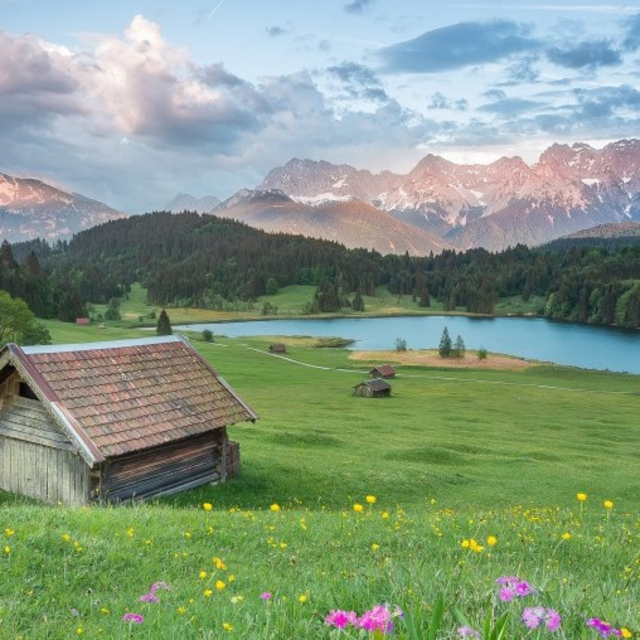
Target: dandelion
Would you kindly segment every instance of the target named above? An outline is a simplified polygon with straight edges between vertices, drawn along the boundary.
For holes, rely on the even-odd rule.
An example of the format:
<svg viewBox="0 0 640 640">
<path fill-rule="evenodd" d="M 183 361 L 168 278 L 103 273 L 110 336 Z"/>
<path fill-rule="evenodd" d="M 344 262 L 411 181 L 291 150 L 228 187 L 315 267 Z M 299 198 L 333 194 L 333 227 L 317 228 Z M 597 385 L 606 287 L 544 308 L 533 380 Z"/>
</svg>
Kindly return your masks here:
<svg viewBox="0 0 640 640">
<path fill-rule="evenodd" d="M 64 535 L 63 533 L 61 537 L 63 541 L 68 542 L 69 542 L 71 538 L 70 534 L 66 533 Z"/>
<path fill-rule="evenodd" d="M 4 549 L 4 553 L 7 555 L 9 555 L 11 552 L 11 547 L 9 545 L 5 545 Z"/>
<path fill-rule="evenodd" d="M 272 593 L 270 592 L 262 592 L 259 597 L 263 600 L 266 601 L 270 600 L 272 597 Z"/>
<path fill-rule="evenodd" d="M 14 530 L 10 528 L 6 528 L 5 531 L 5 535 L 8 537 L 14 536 L 15 532 Z"/>
<path fill-rule="evenodd" d="M 186 612 L 186 608 L 183 606 L 181 606 L 177 608 L 177 613 L 181 615 L 184 615 Z"/>
<path fill-rule="evenodd" d="M 492 535 L 489 535 L 487 538 L 486 542 L 488 546 L 494 546 L 496 545 L 498 541 L 496 537 Z"/>
<path fill-rule="evenodd" d="M 355 503 L 353 506 L 353 510 L 357 513 L 361 513 L 363 510 L 363 506 L 360 504 L 359 503 Z"/>
<path fill-rule="evenodd" d="M 100 613 L 104 615 L 108 615 L 110 612 L 108 608 L 103 607 L 101 608 L 100 609 Z"/>
<path fill-rule="evenodd" d="M 566 533 L 563 533 L 561 537 L 562 537 L 563 540 L 567 541 L 571 539 L 571 534 L 568 532 L 564 532 Z"/>
<path fill-rule="evenodd" d="M 604 508 L 608 509 L 608 510 L 612 509 L 614 505 L 612 501 L 610 500 L 605 500 L 603 503 Z"/>
<path fill-rule="evenodd" d="M 368 504 L 375 504 L 377 500 L 376 496 L 372 495 L 367 495 L 365 499 Z"/>
<path fill-rule="evenodd" d="M 213 505 L 211 503 L 205 502 L 202 506 L 205 511 L 210 511 L 213 509 Z"/>
<path fill-rule="evenodd" d="M 275 503 L 270 506 L 270 511 L 274 512 L 278 512 L 281 511 L 281 507 L 276 503 Z"/>
<path fill-rule="evenodd" d="M 380 545 L 376 543 L 372 543 L 371 547 L 374 552 L 378 551 L 380 547 Z"/>
<path fill-rule="evenodd" d="M 304 604 L 307 602 L 308 598 L 306 594 L 302 594 L 298 597 L 298 601 L 302 604 Z"/>
<path fill-rule="evenodd" d="M 208 573 L 205 571 L 203 570 L 199 572 L 199 578 L 201 579 L 205 579 L 208 577 Z"/>
<path fill-rule="evenodd" d="M 215 588 L 220 591 L 224 589 L 226 587 L 226 583 L 225 582 L 221 580 L 217 580 L 215 583 Z"/>
<path fill-rule="evenodd" d="M 388 519 L 389 517 L 389 513 L 385 511 L 381 514 L 382 519 Z"/>
<path fill-rule="evenodd" d="M 216 568 L 222 571 L 226 570 L 226 566 L 224 562 L 218 557 L 214 557 L 213 556 L 212 561 Z"/>
<path fill-rule="evenodd" d="M 222 626 L 223 630 L 229 632 L 233 630 L 233 626 L 229 623 L 227 622 L 223 622 Z"/>
<path fill-rule="evenodd" d="M 133 613 L 125 613 L 122 618 L 123 621 L 128 622 L 134 624 L 141 624 L 144 622 L 144 618 L 141 614 Z"/>
<path fill-rule="evenodd" d="M 623 627 L 620 629 L 621 637 L 626 638 L 632 638 L 632 634 L 627 628 Z"/>
<path fill-rule="evenodd" d="M 211 589 L 205 589 L 203 593 L 206 598 L 210 598 L 212 596 L 213 592 Z"/>
<path fill-rule="evenodd" d="M 576 497 L 579 502 L 585 502 L 587 499 L 587 494 L 582 492 L 580 492 L 576 494 Z"/>
<path fill-rule="evenodd" d="M 80 625 L 76 630 L 76 634 L 79 636 L 83 634 L 84 631 L 82 627 Z"/>
</svg>

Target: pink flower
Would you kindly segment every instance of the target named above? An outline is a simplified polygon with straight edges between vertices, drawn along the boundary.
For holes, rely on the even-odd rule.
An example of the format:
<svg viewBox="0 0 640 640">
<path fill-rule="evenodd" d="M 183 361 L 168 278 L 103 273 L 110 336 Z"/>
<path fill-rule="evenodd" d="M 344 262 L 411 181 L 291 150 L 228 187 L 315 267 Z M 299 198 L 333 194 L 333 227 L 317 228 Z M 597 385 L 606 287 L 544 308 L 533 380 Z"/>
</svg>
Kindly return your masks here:
<svg viewBox="0 0 640 640">
<path fill-rule="evenodd" d="M 123 621 L 138 624 L 142 624 L 144 620 L 143 616 L 139 614 L 135 613 L 125 613 L 122 618 Z"/>
<path fill-rule="evenodd" d="M 586 623 L 586 625 L 593 628 L 597 630 L 601 637 L 606 638 L 610 636 L 622 637 L 622 632 L 614 627 L 608 623 L 598 618 L 590 618 Z"/>
<path fill-rule="evenodd" d="M 162 589 L 167 590 L 171 590 L 171 586 L 165 582 L 155 582 L 157 583 L 153 583 L 150 589 L 150 594 L 155 594 L 158 590 Z"/>
<path fill-rule="evenodd" d="M 157 603 L 159 602 L 159 598 L 152 592 L 140 596 L 139 600 L 142 602 L 153 603 Z"/>
<path fill-rule="evenodd" d="M 325 624 L 341 629 L 345 628 L 349 625 L 355 626 L 358 620 L 357 615 L 354 611 L 332 610 L 325 618 Z"/>
<path fill-rule="evenodd" d="M 465 625 L 458 628 L 457 631 L 461 638 L 474 638 L 479 639 L 480 635 L 478 631 L 467 625 Z"/>
<path fill-rule="evenodd" d="M 259 595 L 260 599 L 267 601 L 271 599 L 272 595 L 271 592 L 264 592 Z"/>
</svg>

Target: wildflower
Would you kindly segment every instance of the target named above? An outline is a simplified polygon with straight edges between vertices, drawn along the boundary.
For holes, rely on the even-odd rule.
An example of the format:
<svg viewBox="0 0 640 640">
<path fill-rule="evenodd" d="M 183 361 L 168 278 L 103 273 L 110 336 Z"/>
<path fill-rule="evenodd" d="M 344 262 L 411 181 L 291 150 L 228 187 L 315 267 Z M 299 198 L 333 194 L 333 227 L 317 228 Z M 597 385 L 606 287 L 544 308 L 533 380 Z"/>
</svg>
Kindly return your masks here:
<svg viewBox="0 0 640 640">
<path fill-rule="evenodd" d="M 162 589 L 170 591 L 171 587 L 168 583 L 160 581 L 161 582 L 156 582 L 151 585 L 150 592 L 154 593 L 159 590 Z"/>
<path fill-rule="evenodd" d="M 465 625 L 458 628 L 457 631 L 461 638 L 475 638 L 479 639 L 481 637 L 478 631 L 467 625 Z"/>
<path fill-rule="evenodd" d="M 568 532 L 566 532 L 561 535 L 562 539 L 566 541 L 570 539 L 571 538 L 571 534 Z"/>
<path fill-rule="evenodd" d="M 372 633 L 379 631 L 383 634 L 390 633 L 393 629 L 393 624 L 391 620 L 391 614 L 388 608 L 382 605 L 378 605 L 367 611 L 358 618 L 357 625 L 360 628 Z"/>
<path fill-rule="evenodd" d="M 152 603 L 157 603 L 159 602 L 159 598 L 153 593 L 148 593 L 141 596 L 140 595 L 139 601 L 143 602 Z"/>
<path fill-rule="evenodd" d="M 606 638 L 610 636 L 616 636 L 620 637 L 623 633 L 621 631 L 616 629 L 608 623 L 598 618 L 592 618 L 586 621 L 586 625 L 594 629 L 598 632 L 601 637 Z"/>
<path fill-rule="evenodd" d="M 535 593 L 535 588 L 530 585 L 527 581 L 522 580 L 517 576 L 502 576 L 497 579 L 496 583 L 501 586 L 499 593 L 500 600 L 504 602 L 509 602 L 515 597 L 524 597 L 533 593 Z"/>
<path fill-rule="evenodd" d="M 376 543 L 372 543 L 371 547 L 374 552 L 378 551 L 380 547 L 380 545 Z"/>
<path fill-rule="evenodd" d="M 497 539 L 495 536 L 491 535 L 488 535 L 486 543 L 490 546 L 495 546 L 497 543 Z"/>
<path fill-rule="evenodd" d="M 183 615 L 186 613 L 186 608 L 183 606 L 179 606 L 177 610 L 178 614 Z"/>
<path fill-rule="evenodd" d="M 4 553 L 8 555 L 11 553 L 11 547 L 8 545 L 7 544 L 4 548 Z"/>
<path fill-rule="evenodd" d="M 232 604 L 236 604 L 240 603 L 244 601 L 244 597 L 241 595 L 235 595 L 231 597 L 231 600 Z"/>
<path fill-rule="evenodd" d="M 210 598 L 213 593 L 214 592 L 210 589 L 205 589 L 203 593 L 206 598 Z"/>
<path fill-rule="evenodd" d="M 221 580 L 217 580 L 215 583 L 215 588 L 218 590 L 222 590 L 226 587 L 226 583 L 225 582 Z"/>
<path fill-rule="evenodd" d="M 203 570 L 199 572 L 199 578 L 202 579 L 206 579 L 208 575 L 206 571 Z"/>
<path fill-rule="evenodd" d="M 271 599 L 272 597 L 272 593 L 270 592 L 264 592 L 259 595 L 260 599 L 267 601 Z"/>
<path fill-rule="evenodd" d="M 122 618 L 123 621 L 128 622 L 135 624 L 141 624 L 144 622 L 144 618 L 142 615 L 135 613 L 125 613 Z"/>
<path fill-rule="evenodd" d="M 213 507 L 213 506 L 211 503 L 205 502 L 202 506 L 205 511 L 211 511 Z"/>
<path fill-rule="evenodd" d="M 469 548 L 470 544 L 470 543 L 468 539 L 464 539 L 461 543 L 462 548 Z"/>
<path fill-rule="evenodd" d="M 582 492 L 580 492 L 576 494 L 577 501 L 584 502 L 587 500 L 587 494 Z"/>
<path fill-rule="evenodd" d="M 360 513 L 363 511 L 363 507 L 361 504 L 357 503 L 356 502 L 353 506 L 353 510 L 358 513 Z"/>
<path fill-rule="evenodd" d="M 213 557 L 212 560 L 213 564 L 215 565 L 217 569 L 224 571 L 227 568 L 224 562 L 218 557 Z"/>
<path fill-rule="evenodd" d="M 100 613 L 104 615 L 108 615 L 110 612 L 108 608 L 103 607 L 101 608 L 100 609 Z"/>
<path fill-rule="evenodd" d="M 365 499 L 368 504 L 375 504 L 377 500 L 376 496 L 372 495 L 367 495 Z"/>
<path fill-rule="evenodd" d="M 287 543 L 281 542 L 280 545 L 279 544 L 281 550 L 285 550 L 287 547 L 288 546 Z"/>
<path fill-rule="evenodd" d="M 82 626 L 78 626 L 76 630 L 76 634 L 79 636 L 83 634 L 84 630 L 83 630 Z"/>
<path fill-rule="evenodd" d="M 341 629 L 345 629 L 349 625 L 356 626 L 358 618 L 357 615 L 354 611 L 332 610 L 325 618 L 325 624 Z"/>
<path fill-rule="evenodd" d="M 281 508 L 277 503 L 275 503 L 270 506 L 270 510 L 273 512 L 278 512 L 282 509 Z"/>
<path fill-rule="evenodd" d="M 557 611 L 553 609 L 546 609 L 543 607 L 532 607 L 528 608 L 525 608 L 522 614 L 522 619 L 525 625 L 530 629 L 535 629 L 544 622 L 547 628 L 551 632 L 555 632 L 560 628 L 561 622 L 561 618 Z"/>
<path fill-rule="evenodd" d="M 227 581 L 230 583 L 234 582 L 236 579 L 235 575 L 231 574 L 230 573 L 227 577 Z"/>
<path fill-rule="evenodd" d="M 626 638 L 631 638 L 632 636 L 631 632 L 627 629 L 627 628 L 623 627 L 620 629 L 621 637 Z"/>
<path fill-rule="evenodd" d="M 222 626 L 224 631 L 225 631 L 229 632 L 233 630 L 233 626 L 229 623 L 227 622 L 223 622 Z"/>
<path fill-rule="evenodd" d="M 298 601 L 302 604 L 306 603 L 308 599 L 307 595 L 303 594 L 302 594 L 298 597 Z"/>
<path fill-rule="evenodd" d="M 381 514 L 382 519 L 388 519 L 389 517 L 389 513 L 385 511 Z"/>
<path fill-rule="evenodd" d="M 13 529 L 7 528 L 5 530 L 5 534 L 8 538 L 9 537 L 13 536 L 15 532 Z"/>
<path fill-rule="evenodd" d="M 473 551 L 479 553 L 483 551 L 484 547 L 478 544 L 476 540 L 472 538 L 471 538 L 469 542 L 469 548 Z"/>
<path fill-rule="evenodd" d="M 613 508 L 614 505 L 612 501 L 608 500 L 605 500 L 603 504 L 604 507 L 609 510 Z"/>
<path fill-rule="evenodd" d="M 67 533 L 63 534 L 61 535 L 62 540 L 66 542 L 70 541 L 71 535 Z"/>
</svg>

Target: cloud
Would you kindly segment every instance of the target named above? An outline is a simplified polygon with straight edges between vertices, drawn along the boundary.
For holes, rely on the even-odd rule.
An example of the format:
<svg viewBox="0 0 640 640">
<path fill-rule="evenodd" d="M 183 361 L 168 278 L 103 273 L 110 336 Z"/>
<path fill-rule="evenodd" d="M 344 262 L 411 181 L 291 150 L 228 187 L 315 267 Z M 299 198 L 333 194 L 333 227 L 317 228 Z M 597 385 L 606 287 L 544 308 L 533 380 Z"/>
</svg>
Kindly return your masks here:
<svg viewBox="0 0 640 640">
<path fill-rule="evenodd" d="M 344 89 L 351 98 L 356 98 L 374 101 L 386 101 L 389 99 L 380 81 L 372 70 L 362 65 L 352 62 L 344 61 L 340 65 L 329 67 L 327 70 L 329 74 L 341 82 Z"/>
<path fill-rule="evenodd" d="M 504 98 L 482 106 L 477 109 L 481 111 L 489 112 L 507 116 L 515 116 L 527 111 L 534 110 L 542 106 L 540 102 L 519 98 Z"/>
<path fill-rule="evenodd" d="M 547 58 L 553 63 L 560 66 L 573 69 L 593 69 L 604 66 L 614 66 L 622 64 L 622 58 L 620 52 L 612 48 L 610 43 L 606 41 L 586 41 L 579 43 L 573 47 L 562 49 L 558 47 L 549 48 L 546 52 Z"/>
<path fill-rule="evenodd" d="M 488 99 L 496 101 L 505 99 L 507 95 L 504 90 L 500 89 L 494 89 L 496 88 L 485 91 L 482 95 Z"/>
<path fill-rule="evenodd" d="M 374 4 L 375 0 L 353 0 L 344 5 L 344 9 L 347 13 L 356 14 L 363 14 L 364 10 L 368 8 Z"/>
<path fill-rule="evenodd" d="M 398 72 L 432 73 L 463 68 L 474 65 L 498 61 L 513 55 L 537 50 L 541 47 L 538 41 L 530 37 L 530 29 L 525 25 L 507 20 L 494 20 L 486 22 L 464 22 L 427 32 L 414 39 L 383 48 L 379 53 L 383 60 L 387 71 Z"/>
<path fill-rule="evenodd" d="M 629 51 L 636 51 L 640 46 L 640 12 L 633 17 L 628 19 L 625 24 L 626 28 L 626 35 L 623 44 L 624 48 Z"/>
<path fill-rule="evenodd" d="M 290 31 L 284 27 L 275 25 L 273 26 L 265 28 L 267 33 L 270 37 L 278 37 L 286 34 Z"/>
<path fill-rule="evenodd" d="M 428 104 L 427 109 L 467 111 L 468 107 L 468 101 L 465 99 L 461 99 L 454 101 L 449 100 L 445 95 L 440 92 L 437 92 L 432 95 L 431 102 Z"/>
</svg>

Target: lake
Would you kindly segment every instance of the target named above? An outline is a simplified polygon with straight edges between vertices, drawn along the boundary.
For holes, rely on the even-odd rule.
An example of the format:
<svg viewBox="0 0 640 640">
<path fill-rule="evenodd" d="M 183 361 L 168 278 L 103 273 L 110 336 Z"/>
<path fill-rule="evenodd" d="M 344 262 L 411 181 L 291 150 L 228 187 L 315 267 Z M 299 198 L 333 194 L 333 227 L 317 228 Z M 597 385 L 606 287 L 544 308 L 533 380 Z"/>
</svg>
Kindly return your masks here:
<svg viewBox="0 0 640 640">
<path fill-rule="evenodd" d="M 453 342 L 459 334 L 468 349 L 484 348 L 491 351 L 578 367 L 640 374 L 640 332 L 597 326 L 555 322 L 540 318 L 473 318 L 461 316 L 411 316 L 407 317 L 262 320 L 258 321 L 185 325 L 173 329 L 178 330 L 201 331 L 208 328 L 215 334 L 232 337 L 266 335 L 274 336 L 301 335 L 320 337 L 338 337 L 355 340 L 349 348 L 361 350 L 393 350 L 398 337 L 405 340 L 408 349 L 437 348 L 443 329 L 447 326 Z"/>
</svg>

